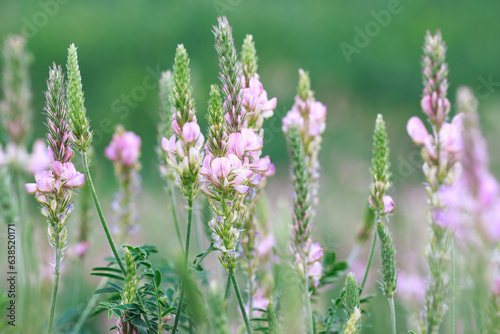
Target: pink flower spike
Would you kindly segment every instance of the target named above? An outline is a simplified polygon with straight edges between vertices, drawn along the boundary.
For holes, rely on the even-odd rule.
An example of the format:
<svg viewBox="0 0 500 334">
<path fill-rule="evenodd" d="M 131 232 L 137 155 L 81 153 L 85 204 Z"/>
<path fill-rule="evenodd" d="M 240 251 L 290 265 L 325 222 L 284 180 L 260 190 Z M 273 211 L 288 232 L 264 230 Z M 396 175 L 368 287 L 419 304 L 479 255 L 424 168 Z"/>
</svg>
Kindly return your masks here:
<svg viewBox="0 0 500 334">
<path fill-rule="evenodd" d="M 426 138 L 428 138 L 429 134 L 425 126 L 421 120 L 421 119 L 415 116 L 413 116 L 408 120 L 407 125 L 407 131 L 413 142 L 419 145 L 424 145 Z"/>
<path fill-rule="evenodd" d="M 387 195 L 384 195 L 383 199 L 384 207 L 383 214 L 387 214 L 393 212 L 395 208 L 395 205 L 393 200 L 391 196 Z"/>
<path fill-rule="evenodd" d="M 183 129 L 182 132 L 184 140 L 188 143 L 191 143 L 198 139 L 198 138 L 200 134 L 200 128 L 198 124 L 194 122 L 188 122 L 183 125 Z"/>
<path fill-rule="evenodd" d="M 421 107 L 424 113 L 430 118 L 433 113 L 432 100 L 431 96 L 427 94 L 421 100 Z"/>
<path fill-rule="evenodd" d="M 37 190 L 37 186 L 36 183 L 29 183 L 25 184 L 25 186 L 26 191 L 30 194 L 34 194 Z"/>
</svg>

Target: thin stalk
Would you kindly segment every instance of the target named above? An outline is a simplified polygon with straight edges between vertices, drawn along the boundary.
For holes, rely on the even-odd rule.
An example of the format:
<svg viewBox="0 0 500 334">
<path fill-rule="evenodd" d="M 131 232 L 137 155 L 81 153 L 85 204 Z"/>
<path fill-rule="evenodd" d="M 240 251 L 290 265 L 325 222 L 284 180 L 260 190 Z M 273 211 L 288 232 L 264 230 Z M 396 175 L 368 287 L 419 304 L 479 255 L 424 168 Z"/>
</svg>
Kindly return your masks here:
<svg viewBox="0 0 500 334">
<path fill-rule="evenodd" d="M 170 198 L 170 204 L 174 221 L 176 232 L 178 239 L 182 252 L 184 252 L 183 244 L 182 242 L 182 238 L 179 225 L 177 212 L 175 195 L 174 186 L 172 182 L 169 182 L 169 184 L 167 188 L 168 190 L 168 194 Z"/>
<path fill-rule="evenodd" d="M 191 197 L 187 199 L 188 205 L 187 225 L 186 238 L 186 242 L 184 254 L 184 271 L 182 275 L 184 276 L 187 274 L 188 266 L 189 254 L 191 231 L 192 224 L 193 202 L 193 196 L 189 196 Z M 173 326 L 172 333 L 175 333 L 177 329 L 179 321 L 185 293 L 185 279 L 184 277 L 181 287 L 181 292 Z"/>
<path fill-rule="evenodd" d="M 47 330 L 47 334 L 51 334 L 52 332 L 53 323 L 55 311 L 57 294 L 59 285 L 60 271 L 61 258 L 60 245 L 60 236 L 58 230 L 56 241 L 56 246 L 54 250 L 55 263 L 54 278 L 54 283 L 51 301 L 51 305 L 50 309 L 49 320 Z"/>
<path fill-rule="evenodd" d="M 314 332 L 314 329 L 312 315 L 312 311 L 310 298 L 309 289 L 309 282 L 308 277 L 306 272 L 305 274 L 304 295 L 305 300 L 306 314 L 307 317 L 306 322 L 308 329 L 307 327 L 307 332 L 311 334 L 315 333 Z"/>
<path fill-rule="evenodd" d="M 250 319 L 252 317 L 253 309 L 253 288 L 254 290 L 253 281 L 253 276 L 252 278 L 249 274 L 248 281 L 248 295 L 249 311 L 249 315 Z"/>
<path fill-rule="evenodd" d="M 237 297 L 240 308 L 246 328 L 248 334 L 252 334 L 252 330 L 244 305 L 240 290 L 235 276 L 234 269 L 230 268 L 229 272 L 229 276 L 233 284 L 234 289 Z"/>
<path fill-rule="evenodd" d="M 376 243 L 377 239 L 377 232 L 375 228 L 374 227 L 373 238 L 371 248 L 365 273 L 363 279 L 361 287 L 360 294 L 363 292 L 367 279 L 372 262 L 375 250 Z M 375 226 L 380 218 L 380 212 L 377 210 L 375 214 L 375 218 L 374 222 Z"/>
<path fill-rule="evenodd" d="M 394 300 L 394 296 L 390 296 L 392 297 L 388 298 L 390 310 L 391 320 L 392 334 L 396 334 L 397 333 L 396 328 L 396 320 L 395 309 Z"/>
<path fill-rule="evenodd" d="M 81 151 L 82 159 L 84 170 L 85 177 L 91 192 L 92 197 L 97 211 L 103 228 L 107 238 L 109 244 L 112 250 L 114 256 L 124 276 L 126 275 L 126 270 L 120 257 L 118 253 L 115 245 L 106 222 L 101 206 L 96 193 L 90 173 L 88 165 L 87 151 Z"/>
<path fill-rule="evenodd" d="M 231 279 L 229 275 L 227 277 L 226 287 L 224 296 L 224 300 L 227 301 L 229 300 L 231 288 Z M 226 308 L 227 306 L 228 302 L 227 304 L 226 302 Z"/>
<path fill-rule="evenodd" d="M 455 253 L 454 240 L 452 236 L 451 241 L 451 285 L 450 290 L 451 290 L 450 311 L 450 324 L 451 334 L 454 334 L 454 315 L 455 293 Z"/>
<path fill-rule="evenodd" d="M 361 287 L 360 295 L 363 292 L 367 279 L 371 265 L 373 258 L 374 253 L 377 239 L 376 229 L 374 229 L 373 242 L 372 240 L 371 250 L 369 256 L 367 265 L 365 273 L 363 279 Z"/>
</svg>

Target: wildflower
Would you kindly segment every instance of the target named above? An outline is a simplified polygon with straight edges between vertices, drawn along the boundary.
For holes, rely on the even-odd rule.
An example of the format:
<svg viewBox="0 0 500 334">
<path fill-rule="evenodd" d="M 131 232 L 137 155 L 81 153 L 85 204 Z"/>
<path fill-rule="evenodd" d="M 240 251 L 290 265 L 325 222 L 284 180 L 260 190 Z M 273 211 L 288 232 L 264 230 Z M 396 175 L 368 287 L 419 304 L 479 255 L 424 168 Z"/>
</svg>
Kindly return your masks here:
<svg viewBox="0 0 500 334">
<path fill-rule="evenodd" d="M 48 332 L 51 332 L 54 316 L 57 292 L 62 260 L 67 243 L 67 233 L 66 224 L 69 213 L 73 210 L 72 200 L 74 195 L 74 189 L 84 186 L 85 176 L 77 171 L 71 161 L 73 157 L 73 152 L 70 146 L 70 131 L 66 109 L 64 78 L 61 67 L 54 64 L 49 71 L 49 78 L 47 82 L 48 89 L 45 93 L 46 103 L 44 110 L 47 116 L 46 124 L 48 129 L 47 142 L 52 163 L 49 170 L 35 172 L 35 183 L 26 184 L 26 190 L 30 193 L 35 193 L 36 200 L 42 205 L 41 214 L 47 218 L 49 242 L 55 250 L 54 277 L 55 275 L 54 288 L 49 320 Z"/>
<path fill-rule="evenodd" d="M 106 157 L 112 161 L 116 162 L 124 166 L 130 166 L 137 163 L 140 155 L 141 140 L 139 136 L 132 132 L 123 130 L 123 127 L 118 127 L 115 132 L 112 140 L 109 146 L 106 147 L 105 152 Z"/>
<path fill-rule="evenodd" d="M 118 225 L 115 231 L 121 241 L 125 241 L 138 230 L 138 226 L 134 225 L 137 214 L 135 206 L 135 200 L 140 190 L 140 179 L 139 172 L 141 165 L 138 160 L 140 155 L 141 140 L 139 136 L 130 131 L 126 131 L 122 126 L 118 126 L 114 134 L 110 145 L 106 147 L 105 152 L 106 157 L 114 162 L 115 175 L 120 184 L 120 190 L 115 195 L 112 206 L 116 213 L 117 217 Z"/>
<path fill-rule="evenodd" d="M 431 271 L 431 275 L 426 293 L 426 306 L 423 315 L 423 326 L 422 331 L 430 333 L 438 331 L 441 322 L 447 310 L 446 302 L 449 292 L 449 281 L 446 276 L 440 273 L 449 271 L 450 265 L 449 247 L 452 236 L 447 225 L 442 222 L 442 213 L 447 210 L 440 198 L 439 193 L 444 186 L 452 186 L 454 181 L 455 164 L 462 148 L 461 129 L 460 120 L 462 116 L 456 116 L 452 122 L 447 122 L 448 115 L 450 110 L 450 103 L 447 97 L 448 81 L 447 83 L 448 66 L 445 60 L 446 48 L 439 31 L 433 36 L 428 31 L 425 38 L 422 68 L 424 87 L 421 102 L 422 111 L 428 117 L 433 135 L 427 136 L 425 128 L 421 121 L 413 117 L 408 121 L 407 128 L 409 135 L 416 144 L 423 145 L 422 154 L 424 161 L 423 170 L 427 180 L 427 190 L 431 214 L 428 216 L 432 231 L 430 251 L 426 254 Z"/>
<path fill-rule="evenodd" d="M 317 194 L 319 186 L 319 163 L 317 155 L 320 149 L 322 139 L 321 135 L 324 131 L 326 126 L 326 106 L 319 102 L 315 101 L 313 93 L 310 88 L 309 74 L 300 69 L 299 74 L 298 94 L 295 98 L 295 102 L 292 108 L 282 120 L 283 130 L 287 134 L 292 127 L 296 127 L 299 131 L 304 148 L 307 169 L 310 176 L 311 197 L 313 205 L 317 205 Z"/>
</svg>

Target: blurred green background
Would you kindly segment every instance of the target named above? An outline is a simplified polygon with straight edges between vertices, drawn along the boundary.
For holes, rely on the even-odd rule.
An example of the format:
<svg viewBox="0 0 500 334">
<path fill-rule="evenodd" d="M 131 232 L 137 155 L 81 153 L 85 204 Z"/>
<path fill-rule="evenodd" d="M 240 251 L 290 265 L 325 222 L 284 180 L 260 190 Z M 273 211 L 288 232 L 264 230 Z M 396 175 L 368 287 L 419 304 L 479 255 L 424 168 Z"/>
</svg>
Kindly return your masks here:
<svg viewBox="0 0 500 334">
<path fill-rule="evenodd" d="M 104 158 L 103 150 L 110 140 L 116 124 L 120 123 L 141 136 L 144 194 L 140 199 L 142 223 L 146 221 L 141 238 L 168 250 L 174 246 L 163 237 L 170 234 L 162 225 L 163 214 L 153 213 L 163 209 L 166 201 L 158 173 L 155 152 L 158 115 L 158 92 L 156 83 L 160 72 L 171 68 L 176 45 L 183 42 L 191 58 L 192 79 L 199 118 L 204 128 L 209 85 L 217 82 L 218 66 L 211 29 L 219 15 L 226 14 L 233 29 L 236 44 L 239 48 L 246 34 L 254 35 L 259 61 L 259 74 L 269 97 L 277 96 L 278 104 L 274 118 L 266 121 L 264 154 L 269 154 L 277 167 L 276 176 L 270 180 L 268 192 L 273 210 L 281 198 L 289 200 L 288 165 L 285 142 L 281 130 L 281 119 L 293 104 L 299 67 L 309 71 L 316 98 L 328 106 L 327 127 L 320 156 L 323 177 L 316 235 L 322 243 L 338 249 L 343 259 L 349 252 L 368 193 L 373 124 L 378 112 L 386 119 L 391 148 L 392 170 L 395 182 L 394 197 L 398 208 L 391 222 L 401 249 L 398 255 L 419 258 L 405 265 L 411 270 L 422 270 L 422 248 L 426 227 L 424 216 L 425 194 L 423 187 L 413 187 L 424 181 L 419 166 L 419 152 L 405 133 L 406 120 L 413 115 L 421 115 L 419 104 L 422 86 L 420 71 L 421 48 L 426 30 L 440 29 L 448 46 L 450 100 L 454 101 L 456 88 L 460 85 L 470 85 L 478 94 L 483 127 L 490 144 L 500 140 L 500 44 L 499 1 L 431 0 L 371 1 L 228 0 L 212 1 L 53 0 L 31 1 L 2 1 L 0 5 L 0 41 L 10 34 L 24 33 L 28 40 L 28 48 L 34 57 L 31 68 L 34 117 L 34 137 L 43 137 L 45 130 L 42 124 L 43 94 L 48 68 L 53 61 L 64 66 L 69 43 L 77 45 L 87 109 L 95 134 L 98 189 L 108 204 L 116 187 L 111 163 Z M 490 148 L 493 170 L 499 171 L 500 155 L 494 144 Z M 357 50 L 348 56 L 341 49 L 347 43 Z M 382 11 L 390 13 L 381 24 L 376 23 Z M 148 234 L 159 229 L 162 233 Z M 376 329 L 377 320 L 371 316 Z M 149 210 L 153 204 L 158 210 Z"/>
</svg>

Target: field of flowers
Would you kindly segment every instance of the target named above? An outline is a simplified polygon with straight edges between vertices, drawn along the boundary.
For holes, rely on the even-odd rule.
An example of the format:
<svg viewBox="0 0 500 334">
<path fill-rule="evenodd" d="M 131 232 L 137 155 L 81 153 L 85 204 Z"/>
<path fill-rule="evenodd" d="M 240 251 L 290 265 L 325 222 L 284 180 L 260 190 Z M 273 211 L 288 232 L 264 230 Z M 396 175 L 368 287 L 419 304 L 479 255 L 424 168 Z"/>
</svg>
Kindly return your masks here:
<svg viewBox="0 0 500 334">
<path fill-rule="evenodd" d="M 317 83 L 307 70 L 298 68 L 296 95 L 292 107 L 279 114 L 280 102 L 263 84 L 258 43 L 250 33 L 237 42 L 227 16 L 219 16 L 212 26 L 214 52 L 218 74 L 210 88 L 205 109 L 195 102 L 191 56 L 183 43 L 172 49 L 172 66 L 161 70 L 157 83 L 145 78 L 142 85 L 158 92 L 156 126 L 147 131 L 157 133 L 155 144 L 147 148 L 139 135 L 122 124 L 108 124 L 115 130 L 104 150 L 97 150 L 94 142 L 102 140 L 102 121 L 97 126 L 86 110 L 85 68 L 80 66 L 77 46 L 69 43 L 65 63 L 48 64 L 43 110 L 33 109 L 29 49 L 25 36 L 10 35 L 4 40 L 2 66 L 0 174 L 0 219 L 5 223 L 1 264 L 4 275 L 0 297 L 1 333 L 308 333 L 500 333 L 500 187 L 490 167 L 489 149 L 480 123 L 478 90 L 460 85 L 454 103 L 449 97 L 447 46 L 439 29 L 422 36 L 421 77 L 420 113 L 406 120 L 406 138 L 392 138 L 390 125 L 395 124 L 380 114 L 373 118 L 373 133 L 359 135 L 372 150 L 370 166 L 363 166 L 366 179 L 355 179 L 354 165 L 344 158 L 337 161 L 345 164 L 340 173 L 320 156 L 330 149 L 324 139 L 328 132 L 327 119 L 335 113 L 315 90 Z M 272 146 L 276 128 L 284 135 L 288 157 L 285 169 L 275 165 L 265 146 Z M 390 151 L 405 141 L 414 142 L 408 169 L 401 168 L 401 155 L 394 171 Z M 351 198 L 355 192 L 365 194 L 355 201 L 357 217 L 332 212 L 332 198 L 352 208 Z M 144 174 L 154 173 L 162 192 L 142 187 Z M 154 150 L 157 158 L 154 168 L 141 164 L 142 151 Z M 390 223 L 400 209 L 411 223 L 418 222 L 418 228 Z M 103 167 L 113 165 L 114 180 L 103 180 Z M 340 188 L 330 196 L 333 174 L 339 177 Z M 353 45 L 341 45 L 344 55 L 357 53 Z M 405 187 L 404 196 L 394 193 L 394 185 Z M 419 184 L 407 181 L 415 169 Z M 37 112 L 43 114 L 43 123 L 35 122 Z M 391 6 L 386 13 L 398 14 L 397 7 Z M 33 139 L 32 133 L 43 133 L 43 138 Z"/>
</svg>

